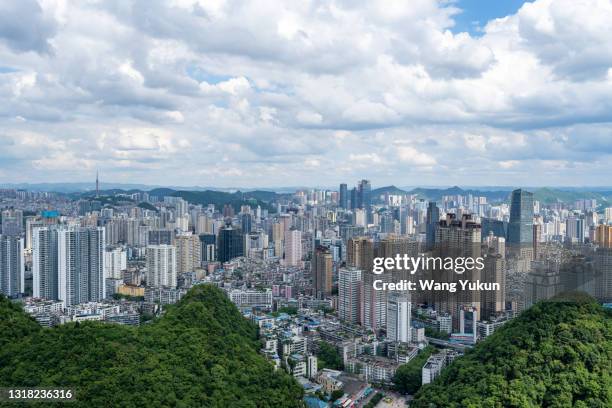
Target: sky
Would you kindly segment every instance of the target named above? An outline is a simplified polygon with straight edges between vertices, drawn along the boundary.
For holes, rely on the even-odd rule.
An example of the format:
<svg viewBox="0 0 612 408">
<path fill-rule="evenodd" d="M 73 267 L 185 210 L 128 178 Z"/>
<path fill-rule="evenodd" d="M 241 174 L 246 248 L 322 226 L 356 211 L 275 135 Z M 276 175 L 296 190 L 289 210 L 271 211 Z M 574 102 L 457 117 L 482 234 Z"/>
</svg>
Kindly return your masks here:
<svg viewBox="0 0 612 408">
<path fill-rule="evenodd" d="M 94 181 L 97 169 L 104 182 L 233 187 L 250 187 L 352 184 L 364 177 L 375 185 L 612 186 L 612 4 L 611 0 L 459 1 L 410 0 L 263 1 L 217 0 L 17 0 L 0 2 L 0 183 Z"/>
</svg>

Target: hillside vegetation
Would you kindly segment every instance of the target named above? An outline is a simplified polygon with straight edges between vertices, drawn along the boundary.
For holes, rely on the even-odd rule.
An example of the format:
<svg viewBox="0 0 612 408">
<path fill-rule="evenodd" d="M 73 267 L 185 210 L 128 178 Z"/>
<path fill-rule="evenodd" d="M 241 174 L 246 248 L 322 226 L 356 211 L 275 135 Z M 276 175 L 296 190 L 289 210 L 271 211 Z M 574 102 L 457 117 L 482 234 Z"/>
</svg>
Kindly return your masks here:
<svg viewBox="0 0 612 408">
<path fill-rule="evenodd" d="M 70 324 L 50 329 L 41 328 L 31 319 L 5 299 L 0 300 L 0 386 L 45 387 L 58 386 L 76 389 L 77 401 L 68 405 L 76 407 L 301 407 L 302 388 L 292 378 L 280 370 L 274 371 L 273 366 L 258 353 L 259 344 L 255 326 L 246 320 L 219 289 L 210 285 L 195 286 L 175 307 L 170 307 L 164 316 L 150 324 L 137 328 L 97 322 Z M 37 406 L 49 406 L 48 402 Z"/>
<path fill-rule="evenodd" d="M 536 304 L 518 317 L 505 325 L 463 357 L 456 360 L 432 384 L 423 386 L 417 394 L 412 407 L 468 407 L 566 407 L 603 408 L 612 406 L 612 320 L 611 312 L 602 308 L 594 299 L 582 294 L 572 294 Z"/>
</svg>

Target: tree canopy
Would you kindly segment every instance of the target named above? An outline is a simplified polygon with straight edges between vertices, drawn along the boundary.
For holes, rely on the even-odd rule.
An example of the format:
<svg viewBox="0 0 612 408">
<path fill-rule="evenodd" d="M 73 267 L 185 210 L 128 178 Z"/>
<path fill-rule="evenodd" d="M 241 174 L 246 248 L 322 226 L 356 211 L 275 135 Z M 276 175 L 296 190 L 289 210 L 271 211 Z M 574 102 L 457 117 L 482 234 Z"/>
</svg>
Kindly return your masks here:
<svg viewBox="0 0 612 408">
<path fill-rule="evenodd" d="M 140 406 L 157 407 L 297 407 L 301 406 L 302 389 L 293 378 L 281 370 L 277 370 L 258 353 L 257 328 L 246 320 L 219 289 L 211 285 L 197 285 L 175 307 L 169 308 L 164 316 L 145 326 L 133 327 L 97 322 L 73 323 L 49 329 L 41 327 L 6 299 L 0 300 L 0 387 L 50 387 L 55 386 L 76 389 L 77 402 L 70 405 L 76 407 L 111 406 L 134 407 Z M 49 406 L 48 402 L 38 406 Z"/>
<path fill-rule="evenodd" d="M 456 360 L 431 384 L 423 386 L 416 395 L 411 407 L 541 407 L 612 407 L 612 312 L 604 309 L 593 299 L 583 294 L 568 294 L 551 300 L 538 303 L 499 329 L 494 334 L 477 345 L 464 356 Z"/>
<path fill-rule="evenodd" d="M 317 355 L 318 361 L 318 369 L 328 368 L 336 370 L 342 370 L 344 365 L 342 357 L 334 346 L 324 341 L 320 341 L 318 344 L 319 347 Z"/>
<path fill-rule="evenodd" d="M 428 358 L 436 349 L 432 346 L 427 346 L 426 348 L 419 352 L 419 354 L 407 363 L 398 367 L 394 376 L 393 381 L 395 390 L 403 394 L 414 394 L 421 387 L 422 377 L 422 368 Z"/>
</svg>

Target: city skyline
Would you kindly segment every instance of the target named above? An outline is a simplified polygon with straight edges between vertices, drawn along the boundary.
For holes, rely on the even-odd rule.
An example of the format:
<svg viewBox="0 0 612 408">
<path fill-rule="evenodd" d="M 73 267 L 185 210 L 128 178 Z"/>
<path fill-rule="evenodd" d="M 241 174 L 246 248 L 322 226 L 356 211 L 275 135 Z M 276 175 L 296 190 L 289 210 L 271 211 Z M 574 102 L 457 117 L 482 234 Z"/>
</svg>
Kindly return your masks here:
<svg viewBox="0 0 612 408">
<path fill-rule="evenodd" d="M 372 182 L 374 189 L 380 188 L 395 187 L 401 190 L 408 191 L 415 189 L 450 189 L 457 188 L 465 190 L 476 190 L 484 192 L 493 191 L 511 191 L 518 188 L 530 190 L 541 189 L 557 189 L 561 191 L 587 191 L 592 190 L 593 192 L 608 191 L 612 190 L 612 185 L 606 184 L 594 185 L 584 184 L 578 185 L 526 184 L 522 185 L 500 184 L 484 184 L 480 185 L 466 184 L 393 184 L 385 181 L 373 182 L 371 178 L 358 177 L 354 180 L 346 180 L 338 184 L 277 184 L 262 184 L 250 186 L 242 185 L 211 185 L 203 183 L 199 184 L 169 184 L 139 183 L 104 181 L 99 181 L 99 191 L 118 189 L 130 190 L 134 189 L 145 191 L 161 188 L 201 191 L 206 190 L 234 192 L 235 191 L 247 191 L 266 190 L 285 193 L 290 193 L 298 190 L 309 189 L 315 189 L 335 191 L 339 191 L 338 185 L 357 182 L 364 179 Z M 34 191 L 79 192 L 96 192 L 96 181 L 81 181 L 64 182 L 60 181 L 8 183 L 0 182 L 0 188 L 19 189 Z"/>
<path fill-rule="evenodd" d="M 169 185 L 266 186 L 333 185 L 367 176 L 373 184 L 396 185 L 463 185 L 606 185 L 611 168 L 612 55 L 609 50 L 611 3 L 603 1 L 574 2 L 567 0 L 514 1 L 485 7 L 472 1 L 369 2 L 365 4 L 300 2 L 282 4 L 266 1 L 243 3 L 191 1 L 155 2 L 141 8 L 137 2 L 71 3 L 31 0 L 5 3 L 0 10 L 0 99 L 2 103 L 0 131 L 0 183 L 86 181 L 98 169 L 107 181 Z"/>
</svg>

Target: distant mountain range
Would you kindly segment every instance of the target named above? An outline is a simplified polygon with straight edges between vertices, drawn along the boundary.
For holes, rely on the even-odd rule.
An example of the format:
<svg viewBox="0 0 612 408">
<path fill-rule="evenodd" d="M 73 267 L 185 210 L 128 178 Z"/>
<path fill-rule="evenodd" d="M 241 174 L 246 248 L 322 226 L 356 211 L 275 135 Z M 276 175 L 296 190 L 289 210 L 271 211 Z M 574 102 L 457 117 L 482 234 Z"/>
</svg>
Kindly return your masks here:
<svg viewBox="0 0 612 408">
<path fill-rule="evenodd" d="M 230 187 L 226 188 L 222 187 L 204 186 L 189 186 L 155 185 L 124 183 L 112 183 L 100 182 L 100 189 L 107 191 L 115 190 L 128 191 L 148 191 L 165 188 L 184 191 L 203 191 L 210 190 L 227 192 L 246 191 L 258 190 L 262 188 Z M 95 182 L 75 182 L 63 183 L 0 183 L 0 189 L 19 189 L 31 191 L 44 191 L 68 194 L 91 191 L 95 191 Z M 279 193 L 290 193 L 307 187 L 297 187 L 282 187 L 269 189 Z"/>
<path fill-rule="evenodd" d="M 177 190 L 169 188 L 158 188 L 146 191 L 138 189 L 133 189 L 125 190 L 119 189 L 101 190 L 99 199 L 103 204 L 107 203 L 114 204 L 109 200 L 109 196 L 116 196 L 119 194 L 131 194 L 147 192 L 149 196 L 156 197 L 160 200 L 167 196 L 176 197 L 180 197 L 193 204 L 198 204 L 203 205 L 214 204 L 216 208 L 221 208 L 225 205 L 231 205 L 237 213 L 242 205 L 258 206 L 271 212 L 275 212 L 276 208 L 271 203 L 283 197 L 288 197 L 291 195 L 268 191 L 263 191 L 259 190 L 242 192 L 242 191 L 231 192 L 212 190 L 197 191 L 189 190 Z M 72 198 L 77 199 L 81 198 L 90 199 L 95 199 L 95 191 L 86 191 L 67 194 Z"/>
<path fill-rule="evenodd" d="M 398 195 L 409 194 L 418 196 L 426 200 L 441 200 L 443 196 L 462 195 L 485 196 L 489 202 L 499 202 L 508 201 L 512 188 L 506 188 L 497 190 L 491 189 L 485 189 L 481 190 L 477 188 L 465 189 L 456 186 L 448 188 L 416 188 L 409 190 L 405 190 L 392 185 L 371 190 L 373 197 L 379 197 L 385 194 Z M 593 191 L 573 188 L 564 189 L 558 188 L 545 188 L 525 189 L 534 193 L 534 199 L 546 204 L 551 204 L 557 202 L 561 202 L 570 203 L 582 199 L 596 199 L 599 204 L 608 205 L 612 200 L 612 188 L 608 189 L 601 189 L 597 188 Z"/>
<path fill-rule="evenodd" d="M 296 191 L 308 187 L 290 187 L 263 189 L 206 187 L 194 186 L 187 187 L 171 186 L 156 186 L 140 184 L 101 183 L 100 187 L 103 193 L 111 195 L 123 193 L 148 192 L 152 195 L 161 197 L 166 196 L 180 196 L 191 202 L 204 204 L 213 203 L 228 203 L 239 206 L 252 199 L 265 204 L 287 196 Z M 443 196 L 454 195 L 465 195 L 484 196 L 491 203 L 508 201 L 510 193 L 515 187 L 506 186 L 500 187 L 491 186 L 477 187 L 460 187 L 456 186 L 445 188 L 438 187 L 428 188 L 421 187 L 411 188 L 401 188 L 391 185 L 373 189 L 372 194 L 375 200 L 379 200 L 385 193 L 398 195 L 413 194 L 425 200 L 441 200 Z M 525 189 L 534 192 L 535 199 L 545 204 L 560 202 L 570 203 L 580 199 L 596 199 L 601 206 L 608 206 L 612 201 L 612 187 L 544 187 L 530 188 Z M 91 183 L 48 183 L 26 184 L 0 184 L 0 188 L 26 189 L 32 191 L 50 191 L 77 196 L 91 196 L 94 192 L 95 185 Z"/>
</svg>

